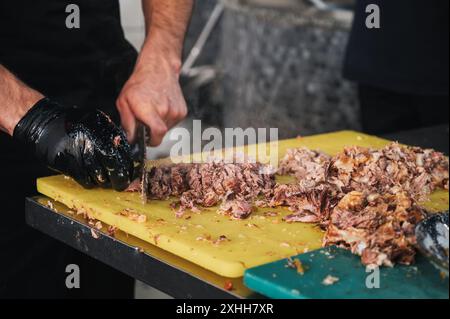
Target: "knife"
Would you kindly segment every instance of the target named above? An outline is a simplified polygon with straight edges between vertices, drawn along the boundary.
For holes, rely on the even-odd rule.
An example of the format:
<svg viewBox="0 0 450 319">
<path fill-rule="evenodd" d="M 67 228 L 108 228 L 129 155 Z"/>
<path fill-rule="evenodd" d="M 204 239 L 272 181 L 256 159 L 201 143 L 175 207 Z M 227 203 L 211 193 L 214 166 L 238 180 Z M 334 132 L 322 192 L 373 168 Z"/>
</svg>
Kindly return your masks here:
<svg viewBox="0 0 450 319">
<path fill-rule="evenodd" d="M 144 125 L 140 123 L 137 128 L 136 141 L 133 152 L 133 159 L 135 163 L 134 168 L 133 176 L 133 180 L 139 178 L 141 182 L 141 197 L 143 204 L 147 203 L 148 191 L 148 184 L 147 169 L 146 165 L 147 161 L 147 142 L 150 138 L 150 132 L 148 128 Z"/>
</svg>

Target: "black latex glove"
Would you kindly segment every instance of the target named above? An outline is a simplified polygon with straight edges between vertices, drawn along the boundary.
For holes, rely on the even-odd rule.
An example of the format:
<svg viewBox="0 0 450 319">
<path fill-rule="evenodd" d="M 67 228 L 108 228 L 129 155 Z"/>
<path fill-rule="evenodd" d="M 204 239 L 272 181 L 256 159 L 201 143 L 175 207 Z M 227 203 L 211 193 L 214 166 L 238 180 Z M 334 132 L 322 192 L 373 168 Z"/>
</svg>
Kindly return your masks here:
<svg viewBox="0 0 450 319">
<path fill-rule="evenodd" d="M 95 186 L 112 187 L 120 192 L 128 187 L 133 171 L 133 162 L 131 158 L 131 150 L 123 131 L 113 123 L 107 115 L 100 111 L 89 111 L 72 108 L 66 108 L 46 98 L 38 102 L 20 121 L 14 129 L 14 138 L 23 143 L 36 155 L 38 159 L 54 170 L 72 177 L 85 188 L 91 188 Z"/>
</svg>

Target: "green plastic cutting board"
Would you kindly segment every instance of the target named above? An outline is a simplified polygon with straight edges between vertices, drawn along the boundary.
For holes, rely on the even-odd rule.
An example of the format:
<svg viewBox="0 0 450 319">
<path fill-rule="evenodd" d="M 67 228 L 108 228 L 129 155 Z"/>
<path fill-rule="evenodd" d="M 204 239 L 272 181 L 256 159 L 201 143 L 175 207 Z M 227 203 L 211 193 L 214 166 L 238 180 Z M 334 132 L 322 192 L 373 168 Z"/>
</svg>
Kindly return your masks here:
<svg viewBox="0 0 450 319">
<path fill-rule="evenodd" d="M 270 298 L 297 299 L 346 299 L 351 298 L 360 299 L 377 298 L 388 299 L 425 299 L 430 298 L 437 299 L 449 299 L 449 280 L 444 278 L 432 264 L 422 256 L 418 256 L 416 264 L 412 266 L 397 266 L 393 268 L 381 268 L 379 272 L 379 288 L 367 289 L 366 280 L 372 286 L 377 283 L 372 272 L 366 272 L 366 268 L 362 265 L 358 256 L 352 255 L 349 251 L 334 247 L 328 247 L 294 257 L 301 261 L 305 269 L 304 274 L 300 274 L 294 269 L 287 267 L 287 260 L 285 259 L 261 266 L 249 269 L 245 272 L 244 281 L 245 285 L 251 289 Z M 339 280 L 330 286 L 323 283 L 324 279 L 329 276 L 337 278 Z"/>
</svg>

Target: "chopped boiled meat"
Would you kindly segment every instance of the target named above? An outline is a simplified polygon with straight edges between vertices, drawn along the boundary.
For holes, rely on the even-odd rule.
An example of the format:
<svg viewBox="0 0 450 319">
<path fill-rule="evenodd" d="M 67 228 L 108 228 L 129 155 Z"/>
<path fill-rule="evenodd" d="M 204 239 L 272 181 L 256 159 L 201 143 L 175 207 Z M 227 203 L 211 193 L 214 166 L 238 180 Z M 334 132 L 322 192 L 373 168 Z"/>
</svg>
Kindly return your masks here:
<svg viewBox="0 0 450 319">
<path fill-rule="evenodd" d="M 270 192 L 274 184 L 274 174 L 265 169 L 263 165 L 251 163 L 237 163 L 210 162 L 201 164 L 186 164 L 156 167 L 152 168 L 148 176 L 148 198 L 153 199 L 167 199 L 171 196 L 180 197 L 180 206 L 176 216 L 180 216 L 188 209 L 197 211 L 199 207 L 213 207 L 224 201 L 221 211 L 226 212 L 237 218 L 245 218 L 250 216 L 252 203 L 259 196 Z"/>
<path fill-rule="evenodd" d="M 393 143 L 380 150 L 357 147 L 351 147 L 347 148 L 332 159 L 329 169 L 327 181 L 336 185 L 345 193 L 353 190 L 386 193 L 395 193 L 399 191 L 405 191 L 415 199 L 420 200 L 438 188 L 448 189 L 449 179 L 449 159 L 441 153 L 431 150 L 425 150 L 415 147 L 407 147 L 401 146 L 397 143 Z"/>
<path fill-rule="evenodd" d="M 333 184 L 344 194 L 355 190 L 359 191 L 386 192 L 394 193 L 400 190 L 408 193 L 412 197 L 418 200 L 422 199 L 438 188 L 449 189 L 449 159 L 443 154 L 433 150 L 402 146 L 397 143 L 392 143 L 380 150 L 354 146 L 346 148 L 342 152 L 331 158 L 319 152 L 309 150 L 304 148 L 289 150 L 280 164 L 279 173 L 292 175 L 296 176 L 299 185 L 306 189 L 312 189 L 323 183 Z"/>
<path fill-rule="evenodd" d="M 338 204 L 331 213 L 329 224 L 324 239 L 324 246 L 336 245 L 350 249 L 353 253 L 361 256 L 363 264 L 368 265 L 372 264 L 379 265 L 391 266 L 395 263 L 410 264 L 414 261 L 415 253 L 414 245 L 415 241 L 415 226 L 426 217 L 424 211 L 404 192 L 380 195 L 354 191 L 347 194 Z"/>
<path fill-rule="evenodd" d="M 284 157 L 280 162 L 278 174 L 283 175 L 292 175 L 296 177 L 300 185 L 306 187 L 314 186 L 318 183 L 324 182 L 326 179 L 327 168 L 331 160 L 331 157 L 323 153 L 305 148 L 300 148 L 298 149 L 289 149 Z"/>
<path fill-rule="evenodd" d="M 302 222 L 326 224 L 330 213 L 337 201 L 338 195 L 335 191 L 332 186 L 323 184 L 311 190 L 305 190 L 300 186 L 296 184 L 286 185 L 277 184 L 274 189 L 269 201 L 268 202 L 268 206 L 272 207 L 281 206 L 287 206 L 294 213 L 285 217 L 284 220 L 288 222 Z"/>
<path fill-rule="evenodd" d="M 236 219 L 244 219 L 248 218 L 251 214 L 253 209 L 253 204 L 245 200 L 239 199 L 235 199 L 233 200 L 225 200 L 221 205 L 219 209 L 219 212 L 232 217 Z"/>
<path fill-rule="evenodd" d="M 344 247 L 361 256 L 362 262 L 367 265 L 412 264 L 415 256 L 415 226 L 425 217 L 425 213 L 416 203 L 438 188 L 449 189 L 449 160 L 443 153 L 414 147 L 407 147 L 393 143 L 380 150 L 358 147 L 348 147 L 334 157 L 304 148 L 289 150 L 280 163 L 278 174 L 294 175 L 298 181 L 293 184 L 275 184 L 274 173 L 266 166 L 256 163 L 236 163 L 210 162 L 202 164 L 179 164 L 152 168 L 142 183 L 149 199 L 167 199 L 172 196 L 178 197 L 180 201 L 171 205 L 179 218 L 187 211 L 200 212 L 200 208 L 220 205 L 219 212 L 236 219 L 244 219 L 250 216 L 254 206 L 270 208 L 286 206 L 293 213 L 283 218 L 285 222 L 318 223 L 325 231 L 323 246 L 334 245 Z M 134 182 L 130 190 L 138 187 Z"/>
<path fill-rule="evenodd" d="M 289 151 L 281 163 L 280 173 L 294 175 L 298 181 L 297 185 L 276 185 L 270 195 L 261 206 L 271 207 L 286 206 L 294 213 L 283 218 L 287 222 L 296 222 L 319 223 L 326 231 L 323 246 L 335 244 L 349 249 L 354 253 L 360 255 L 364 264 L 391 265 L 395 263 L 410 264 L 414 261 L 415 226 L 425 217 L 425 213 L 416 203 L 438 188 L 449 189 L 449 160 L 444 154 L 431 150 L 401 146 L 397 143 L 393 143 L 380 150 L 357 147 L 349 147 L 331 159 L 318 153 L 303 148 Z"/>
<path fill-rule="evenodd" d="M 138 178 L 131 182 L 131 183 L 127 189 L 126 188 L 125 192 L 140 192 L 142 187 L 141 186 L 141 180 Z"/>
</svg>

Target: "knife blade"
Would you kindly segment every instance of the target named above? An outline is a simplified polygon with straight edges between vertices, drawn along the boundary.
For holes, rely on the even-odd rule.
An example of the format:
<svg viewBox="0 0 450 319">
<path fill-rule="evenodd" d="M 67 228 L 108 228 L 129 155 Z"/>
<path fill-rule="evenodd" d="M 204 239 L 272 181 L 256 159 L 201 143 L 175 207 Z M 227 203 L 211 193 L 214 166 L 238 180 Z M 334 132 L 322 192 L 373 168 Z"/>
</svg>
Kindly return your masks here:
<svg viewBox="0 0 450 319">
<path fill-rule="evenodd" d="M 143 203 L 147 202 L 148 185 L 147 170 L 147 147 L 150 136 L 150 132 L 148 128 L 144 125 L 140 123 L 137 128 L 136 141 L 133 151 L 133 158 L 135 163 L 134 168 L 133 176 L 133 180 L 140 178 L 141 194 L 141 198 Z"/>
</svg>

